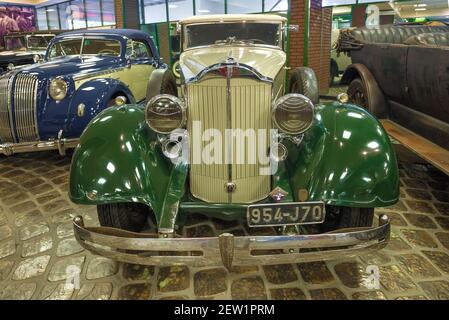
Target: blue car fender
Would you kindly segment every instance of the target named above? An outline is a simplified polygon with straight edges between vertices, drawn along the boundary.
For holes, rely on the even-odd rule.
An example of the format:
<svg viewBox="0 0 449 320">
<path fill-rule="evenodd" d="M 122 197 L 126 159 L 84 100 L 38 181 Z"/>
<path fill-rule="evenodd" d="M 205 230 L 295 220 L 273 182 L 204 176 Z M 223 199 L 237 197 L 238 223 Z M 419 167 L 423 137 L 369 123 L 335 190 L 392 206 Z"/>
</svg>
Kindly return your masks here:
<svg viewBox="0 0 449 320">
<path fill-rule="evenodd" d="M 116 79 L 94 79 L 83 84 L 78 88 L 71 101 L 67 116 L 67 123 L 64 132 L 64 137 L 79 137 L 90 121 L 101 112 L 108 107 L 108 103 L 117 95 L 122 95 L 126 97 L 128 103 L 135 103 L 135 99 L 127 85 Z"/>
</svg>

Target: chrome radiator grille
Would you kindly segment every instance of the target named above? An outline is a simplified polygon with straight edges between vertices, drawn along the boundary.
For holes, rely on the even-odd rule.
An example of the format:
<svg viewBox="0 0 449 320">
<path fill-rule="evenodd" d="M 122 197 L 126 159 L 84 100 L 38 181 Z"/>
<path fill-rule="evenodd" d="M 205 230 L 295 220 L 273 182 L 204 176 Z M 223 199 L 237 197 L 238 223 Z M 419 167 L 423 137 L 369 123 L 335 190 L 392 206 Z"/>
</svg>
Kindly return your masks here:
<svg viewBox="0 0 449 320">
<path fill-rule="evenodd" d="M 198 142 L 192 135 L 193 121 L 201 123 L 201 130 L 214 129 L 220 131 L 223 141 L 221 153 L 224 160 L 229 141 L 225 141 L 225 129 L 240 129 L 244 131 L 251 129 L 257 130 L 262 129 L 267 129 L 266 141 L 269 141 L 268 134 L 271 124 L 272 84 L 246 78 L 232 78 L 230 84 L 230 115 L 228 111 L 227 82 L 226 78 L 215 78 L 192 84 L 187 85 L 189 131 L 191 135 L 191 144 Z M 236 146 L 233 146 L 233 164 L 229 165 L 225 163 L 199 164 L 193 159 L 196 146 L 191 145 L 191 155 L 190 188 L 193 195 L 202 200 L 220 203 L 248 203 L 263 199 L 269 194 L 271 187 L 271 177 L 267 175 L 260 175 L 261 164 L 257 163 L 236 164 Z M 229 182 L 235 183 L 236 187 L 234 193 L 227 193 L 225 185 Z M 203 142 L 200 150 L 204 150 L 204 147 L 210 142 Z"/>
<path fill-rule="evenodd" d="M 2 143 L 27 142 L 39 140 L 39 136 L 37 126 L 36 111 L 38 84 L 38 79 L 32 75 L 22 74 L 10 74 L 0 78 L 0 139 Z"/>
<path fill-rule="evenodd" d="M 14 89 L 14 109 L 17 137 L 20 142 L 27 142 L 40 140 L 37 130 L 36 109 L 38 80 L 35 76 L 20 74 L 16 77 Z"/>
<path fill-rule="evenodd" d="M 11 87 L 13 76 L 13 74 L 6 74 L 0 78 L 0 143 L 10 143 L 14 141 L 13 135 L 11 129 L 11 120 L 10 122 L 11 112 L 10 108 L 11 106 Z"/>
</svg>

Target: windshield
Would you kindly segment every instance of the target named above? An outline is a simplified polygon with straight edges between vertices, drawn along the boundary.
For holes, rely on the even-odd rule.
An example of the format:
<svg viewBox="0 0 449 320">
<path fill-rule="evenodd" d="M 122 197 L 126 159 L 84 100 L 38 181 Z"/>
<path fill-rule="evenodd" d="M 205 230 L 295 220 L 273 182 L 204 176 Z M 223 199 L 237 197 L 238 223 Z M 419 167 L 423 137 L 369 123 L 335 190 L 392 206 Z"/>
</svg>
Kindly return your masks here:
<svg viewBox="0 0 449 320">
<path fill-rule="evenodd" d="M 47 48 L 48 45 L 51 40 L 54 36 L 40 36 L 34 35 L 36 36 L 29 36 L 28 39 L 28 49 L 43 49 Z"/>
<path fill-rule="evenodd" d="M 63 40 L 57 42 L 53 44 L 49 51 L 48 57 L 50 60 L 65 56 L 82 55 L 93 55 L 108 56 L 119 57 L 121 54 L 121 45 L 119 41 L 107 39 L 99 39 L 85 38 L 83 44 L 83 38 L 77 38 L 73 39 Z"/>
<path fill-rule="evenodd" d="M 188 48 L 218 44 L 252 44 L 276 46 L 281 47 L 281 25 L 273 23 L 215 23 L 213 24 L 207 24 L 187 25 L 185 28 L 185 42 L 184 47 Z"/>
<path fill-rule="evenodd" d="M 6 36 L 5 39 L 5 46 L 6 50 L 16 51 L 21 50 L 26 50 L 26 40 L 25 36 Z"/>
</svg>

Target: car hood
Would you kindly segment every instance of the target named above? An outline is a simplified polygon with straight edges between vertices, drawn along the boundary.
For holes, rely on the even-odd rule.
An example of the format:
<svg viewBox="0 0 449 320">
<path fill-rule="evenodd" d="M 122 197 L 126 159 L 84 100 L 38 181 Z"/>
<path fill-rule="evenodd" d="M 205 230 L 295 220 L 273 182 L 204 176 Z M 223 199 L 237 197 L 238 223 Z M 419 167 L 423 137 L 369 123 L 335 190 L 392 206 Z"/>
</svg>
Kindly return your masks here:
<svg viewBox="0 0 449 320">
<path fill-rule="evenodd" d="M 80 75 L 87 74 L 98 71 L 117 67 L 120 62 L 120 58 L 114 57 L 99 57 L 95 56 L 87 57 L 71 56 L 73 57 L 65 57 L 50 61 L 29 66 L 22 69 L 22 71 L 28 73 L 41 77 L 47 77 L 45 78 L 60 76 L 69 76 L 73 74 Z"/>
<path fill-rule="evenodd" d="M 232 58 L 237 63 L 249 66 L 254 69 L 262 75 L 269 78 L 274 79 L 281 69 L 285 66 L 286 60 L 286 55 L 282 50 L 278 49 L 264 47 L 240 46 L 210 46 L 202 48 L 188 50 L 181 54 L 180 61 L 180 65 L 185 79 L 189 80 L 195 77 L 209 67 L 217 64 L 226 62 L 227 58 Z"/>
</svg>

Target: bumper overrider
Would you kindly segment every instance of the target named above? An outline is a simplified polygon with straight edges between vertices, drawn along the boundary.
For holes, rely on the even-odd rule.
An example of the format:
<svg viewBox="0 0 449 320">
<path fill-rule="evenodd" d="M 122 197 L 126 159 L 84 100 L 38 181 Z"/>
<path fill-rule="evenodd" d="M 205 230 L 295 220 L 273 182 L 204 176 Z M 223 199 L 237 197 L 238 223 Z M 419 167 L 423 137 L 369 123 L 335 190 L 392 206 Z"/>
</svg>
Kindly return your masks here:
<svg viewBox="0 0 449 320">
<path fill-rule="evenodd" d="M 165 238 L 152 234 L 134 233 L 112 228 L 102 227 L 85 227 L 82 217 L 75 217 L 74 222 L 74 230 L 76 239 L 86 249 L 96 254 L 110 258 L 118 261 L 142 265 L 148 265 L 169 266 L 182 264 L 198 267 L 223 265 L 229 270 L 235 265 L 262 265 L 285 264 L 326 260 L 331 260 L 344 257 L 353 257 L 381 249 L 387 245 L 390 235 L 390 219 L 385 215 L 380 215 L 378 226 L 370 228 L 358 228 L 338 230 L 331 233 L 306 235 L 264 236 L 236 236 L 226 233 L 217 237 L 201 238 Z"/>
</svg>

